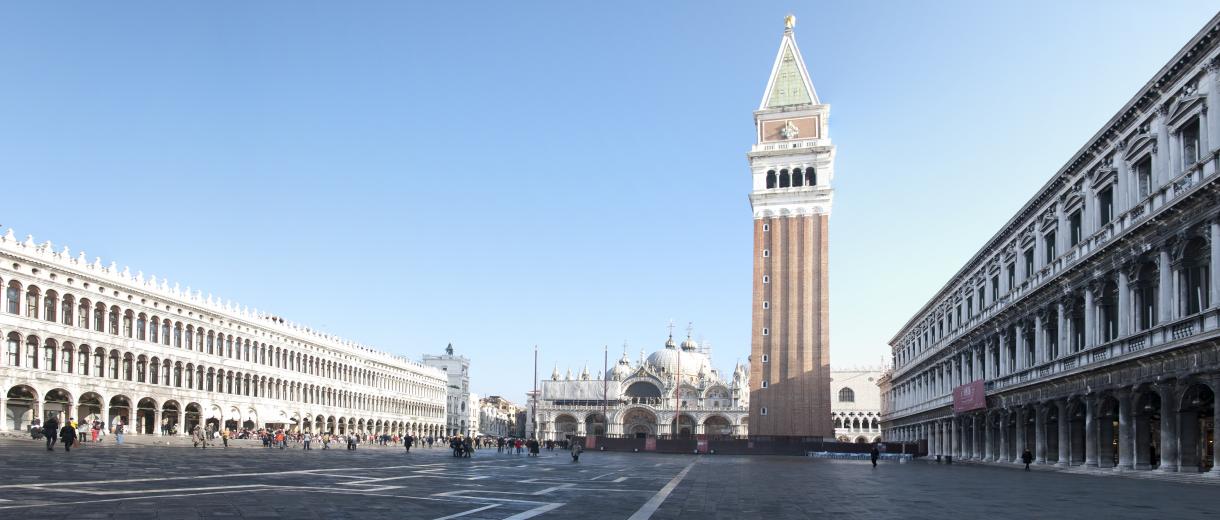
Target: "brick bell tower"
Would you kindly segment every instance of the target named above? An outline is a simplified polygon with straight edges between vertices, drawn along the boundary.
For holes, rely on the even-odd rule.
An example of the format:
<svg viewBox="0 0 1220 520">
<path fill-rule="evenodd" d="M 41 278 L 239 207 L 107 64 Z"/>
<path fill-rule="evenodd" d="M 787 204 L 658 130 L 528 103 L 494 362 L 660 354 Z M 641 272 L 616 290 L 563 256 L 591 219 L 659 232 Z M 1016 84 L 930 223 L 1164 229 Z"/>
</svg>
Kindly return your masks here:
<svg viewBox="0 0 1220 520">
<path fill-rule="evenodd" d="M 785 18 L 785 29 L 759 109 L 755 111 L 756 141 L 747 155 L 752 175 L 752 190 L 749 196 L 754 219 L 752 337 L 750 365 L 750 411 L 748 429 L 750 435 L 818 436 L 833 439 L 830 393 L 829 347 L 828 225 L 833 196 L 832 183 L 835 151 L 828 134 L 829 105 L 820 103 L 794 37 L 795 16 Z"/>
</svg>

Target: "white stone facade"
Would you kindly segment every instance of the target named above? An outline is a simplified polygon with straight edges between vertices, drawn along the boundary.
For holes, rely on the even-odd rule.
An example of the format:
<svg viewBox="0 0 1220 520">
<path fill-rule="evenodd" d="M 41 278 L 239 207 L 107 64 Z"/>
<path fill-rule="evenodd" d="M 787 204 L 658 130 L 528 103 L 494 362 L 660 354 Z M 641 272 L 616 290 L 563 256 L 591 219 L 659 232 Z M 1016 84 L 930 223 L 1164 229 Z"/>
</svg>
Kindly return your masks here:
<svg viewBox="0 0 1220 520">
<path fill-rule="evenodd" d="M 831 369 L 831 394 L 835 436 L 837 441 L 864 443 L 881 441 L 880 417 L 881 413 L 881 397 L 878 382 L 882 374 L 881 368 Z"/>
<path fill-rule="evenodd" d="M 725 379 L 711 365 L 710 357 L 689 337 L 679 348 L 671 337 L 662 349 L 632 364 L 626 354 L 610 368 L 608 377 L 591 377 L 586 367 L 577 377 L 569 371 L 562 377 L 556 369 L 549 380 L 541 380 L 537 411 L 540 438 L 544 440 L 561 440 L 571 436 L 598 435 L 626 436 L 697 435 L 743 436 L 747 434 L 749 405 L 748 369 L 739 364 L 730 378 Z M 675 416 L 682 416 L 681 427 L 675 431 Z M 677 400 L 679 379 L 681 383 L 681 398 Z"/>
<path fill-rule="evenodd" d="M 425 365 L 439 369 L 447 375 L 446 416 L 445 435 L 449 436 L 474 434 L 478 431 L 471 426 L 470 413 L 470 383 L 469 374 L 470 360 L 466 357 L 454 354 L 453 345 L 449 344 L 446 349 L 446 353 L 442 355 L 424 355 L 423 360 Z"/>
<path fill-rule="evenodd" d="M 1220 153 L 1220 14 L 1211 20 L 1036 193 L 1032 199 L 891 339 L 893 371 L 882 378 L 884 434 L 887 440 L 928 442 L 928 454 L 1015 463 L 1027 448 L 1038 463 L 1130 470 L 1158 469 L 1167 472 L 1197 472 L 1213 468 L 1220 447 L 1215 438 L 1220 426 L 1220 348 Z M 967 389 L 972 396 L 982 389 L 986 402 L 965 399 Z M 954 411 L 954 389 L 960 387 L 959 406 Z"/>
<path fill-rule="evenodd" d="M 0 367 L 0 430 L 24 430 L 36 416 L 42 421 L 52 415 L 102 421 L 111 426 L 122 420 L 131 434 L 160 434 L 164 425 L 183 435 L 196 425 L 230 429 L 272 427 L 311 431 L 443 434 L 445 375 L 436 369 L 253 311 L 138 273 L 71 255 L 67 247 L 56 251 L 50 242 L 18 241 L 11 229 L 0 240 L 0 285 L 4 287 L 0 326 L 4 347 Z"/>
</svg>

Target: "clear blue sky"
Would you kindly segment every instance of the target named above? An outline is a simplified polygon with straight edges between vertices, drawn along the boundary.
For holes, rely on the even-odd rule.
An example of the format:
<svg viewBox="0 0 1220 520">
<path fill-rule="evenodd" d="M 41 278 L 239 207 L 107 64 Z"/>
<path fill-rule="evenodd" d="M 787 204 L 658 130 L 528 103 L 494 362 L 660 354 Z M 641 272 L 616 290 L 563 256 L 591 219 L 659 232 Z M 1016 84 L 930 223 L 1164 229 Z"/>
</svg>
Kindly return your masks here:
<svg viewBox="0 0 1220 520">
<path fill-rule="evenodd" d="M 836 206 L 831 223 L 832 362 L 837 365 L 878 364 L 890 336 L 1160 67 L 1215 13 L 1215 2 L 689 2 L 571 3 L 235 2 L 29 2 L 6 4 L 0 27 L 0 224 L 51 241 L 413 358 L 449 343 L 473 359 L 473 390 L 521 401 L 531 382 L 531 346 L 541 345 L 541 375 L 590 362 L 596 372 L 606 343 L 615 359 L 627 341 L 633 358 L 662 346 L 669 318 L 713 342 L 716 365 L 726 370 L 749 353 L 751 229 L 745 154 L 752 140 L 752 122 L 781 34 L 784 13 L 798 15 L 797 36 L 821 99 L 832 105 L 831 135 L 838 147 Z"/>
</svg>

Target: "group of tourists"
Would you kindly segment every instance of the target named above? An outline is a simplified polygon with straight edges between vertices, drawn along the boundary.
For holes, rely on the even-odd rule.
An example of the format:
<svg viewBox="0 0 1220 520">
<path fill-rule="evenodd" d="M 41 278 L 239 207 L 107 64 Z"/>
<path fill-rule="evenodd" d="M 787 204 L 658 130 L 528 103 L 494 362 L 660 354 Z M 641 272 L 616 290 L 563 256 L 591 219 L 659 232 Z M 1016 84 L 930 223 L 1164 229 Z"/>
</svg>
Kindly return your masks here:
<svg viewBox="0 0 1220 520">
<path fill-rule="evenodd" d="M 108 430 L 103 422 L 99 421 L 87 422 L 83 421 L 79 422 L 74 418 L 70 417 L 63 423 L 56 417 L 51 417 L 43 424 L 37 417 L 30 423 L 29 432 L 32 439 L 37 440 L 41 438 L 45 438 L 47 450 L 52 452 L 54 445 L 58 442 L 64 446 L 65 451 L 70 451 L 72 446 L 82 447 L 88 442 L 96 443 L 107 434 Z M 121 421 L 116 423 L 112 431 L 117 444 L 122 444 L 126 429 Z"/>
<path fill-rule="evenodd" d="M 191 429 L 190 437 L 195 448 L 206 449 L 211 444 L 228 448 L 230 438 L 257 438 L 265 448 L 293 449 L 312 450 L 316 442 L 323 451 L 343 442 L 347 450 L 356 450 L 359 444 L 366 443 L 382 446 L 396 446 L 401 444 L 408 453 L 414 445 L 431 448 L 441 439 L 432 436 L 422 437 L 395 434 L 323 433 L 314 434 L 308 431 L 289 431 L 284 428 L 234 431 L 222 428 L 214 429 L 212 424 L 203 425 L 197 424 Z M 553 452 L 556 447 L 569 448 L 569 442 L 549 440 L 542 442 L 535 439 L 484 436 L 480 437 L 454 435 L 447 440 L 455 458 L 470 458 L 476 449 L 496 447 L 498 453 L 514 453 L 537 457 L 542 449 Z M 103 421 L 96 421 L 79 423 L 72 417 L 62 424 L 54 417 L 41 424 L 37 418 L 31 423 L 30 432 L 34 439 L 45 437 L 48 451 L 52 451 L 58 441 L 67 451 L 86 442 L 98 442 L 108 431 Z M 122 444 L 126 426 L 118 420 L 111 431 L 118 444 Z M 579 443 L 570 443 L 573 461 L 577 461 L 583 449 Z M 168 435 L 176 434 L 176 424 L 162 423 L 162 433 Z"/>
</svg>

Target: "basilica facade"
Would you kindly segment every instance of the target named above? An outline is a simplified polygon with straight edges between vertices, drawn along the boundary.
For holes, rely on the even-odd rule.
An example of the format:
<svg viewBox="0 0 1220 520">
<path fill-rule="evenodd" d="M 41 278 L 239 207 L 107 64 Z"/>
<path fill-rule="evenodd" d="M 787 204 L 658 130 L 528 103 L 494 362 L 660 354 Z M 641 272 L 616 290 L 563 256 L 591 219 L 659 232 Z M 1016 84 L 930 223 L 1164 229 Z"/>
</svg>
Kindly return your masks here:
<svg viewBox="0 0 1220 520">
<path fill-rule="evenodd" d="M 24 430 L 36 419 L 60 418 L 102 422 L 112 428 L 121 422 L 129 434 L 185 434 L 198 425 L 230 429 L 284 428 L 291 431 L 437 434 L 445 434 L 447 376 L 443 371 L 208 296 L 95 259 L 28 238 L 19 241 L 11 229 L 0 238 L 0 284 L 3 288 L 0 329 L 4 344 L 0 368 L 0 431 Z"/>
<path fill-rule="evenodd" d="M 591 376 L 587 368 L 574 376 L 570 370 L 562 376 L 556 367 L 550 379 L 540 381 L 540 395 L 537 401 L 539 436 L 546 441 L 586 435 L 640 437 L 663 435 L 689 436 L 696 435 L 725 436 L 745 436 L 748 431 L 749 397 L 749 371 L 739 364 L 727 378 L 712 367 L 710 356 L 689 337 L 679 345 L 670 336 L 663 348 L 632 363 L 626 353 L 609 368 L 608 375 Z"/>
<path fill-rule="evenodd" d="M 1105 469 L 1196 473 L 1215 469 L 1220 443 L 1215 443 L 1220 418 L 1220 257 L 1220 18 L 1212 19 L 1058 170 L 891 340 L 893 369 L 881 379 L 884 437 L 888 440 L 926 442 L 929 455 L 1014 463 L 1028 449 L 1037 463 Z"/>
</svg>

